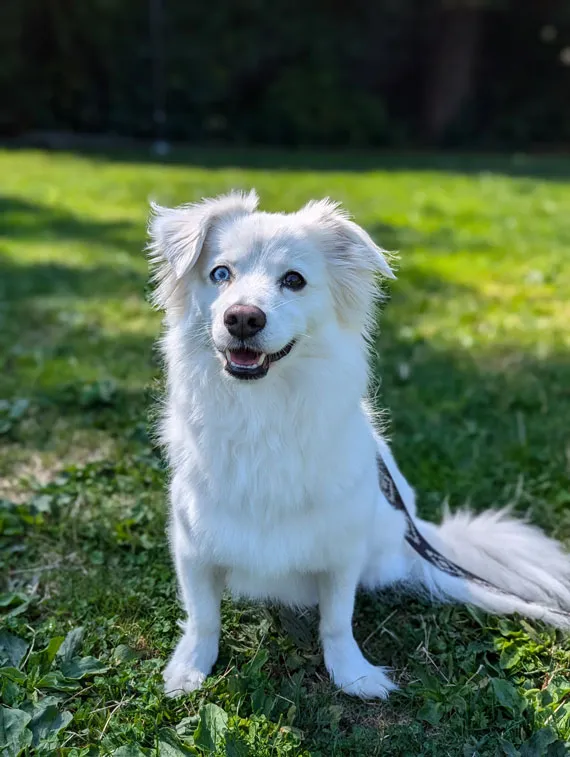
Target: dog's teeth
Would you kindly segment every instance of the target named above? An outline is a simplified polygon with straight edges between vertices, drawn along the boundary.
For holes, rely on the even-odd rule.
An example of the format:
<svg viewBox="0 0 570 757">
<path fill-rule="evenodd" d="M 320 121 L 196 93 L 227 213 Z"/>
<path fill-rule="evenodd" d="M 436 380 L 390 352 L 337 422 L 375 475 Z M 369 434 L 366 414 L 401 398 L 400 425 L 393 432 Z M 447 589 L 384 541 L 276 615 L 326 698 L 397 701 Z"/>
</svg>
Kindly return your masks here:
<svg viewBox="0 0 570 757">
<path fill-rule="evenodd" d="M 231 356 L 231 352 L 229 349 L 224 352 L 227 361 L 229 365 L 235 368 L 242 370 L 255 370 L 259 367 L 262 366 L 266 358 L 266 353 L 261 353 L 255 363 L 245 365 L 242 363 L 237 363 L 232 360 Z"/>
</svg>

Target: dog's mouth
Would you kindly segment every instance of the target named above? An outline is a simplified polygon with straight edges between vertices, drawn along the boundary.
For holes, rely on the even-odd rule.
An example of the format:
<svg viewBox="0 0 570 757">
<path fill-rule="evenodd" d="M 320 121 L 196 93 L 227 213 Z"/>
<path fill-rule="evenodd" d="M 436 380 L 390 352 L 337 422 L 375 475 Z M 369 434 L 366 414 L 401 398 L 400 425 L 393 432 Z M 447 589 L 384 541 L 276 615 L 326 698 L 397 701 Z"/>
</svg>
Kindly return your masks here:
<svg viewBox="0 0 570 757">
<path fill-rule="evenodd" d="M 225 357 L 225 363 L 224 368 L 231 376 L 243 380 L 247 380 L 263 378 L 267 373 L 272 363 L 276 362 L 289 354 L 295 344 L 296 340 L 292 340 L 281 350 L 273 354 L 269 354 L 255 350 L 245 346 L 238 348 L 228 349 L 223 353 Z"/>
</svg>

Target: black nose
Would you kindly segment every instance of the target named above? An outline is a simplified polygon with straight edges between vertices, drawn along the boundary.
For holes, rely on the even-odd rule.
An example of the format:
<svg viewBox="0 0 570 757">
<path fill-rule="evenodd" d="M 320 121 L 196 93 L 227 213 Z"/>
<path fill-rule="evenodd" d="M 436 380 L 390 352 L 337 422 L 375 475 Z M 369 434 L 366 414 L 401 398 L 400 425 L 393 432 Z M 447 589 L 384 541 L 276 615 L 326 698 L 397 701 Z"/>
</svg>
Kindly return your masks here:
<svg viewBox="0 0 570 757">
<path fill-rule="evenodd" d="M 224 315 L 224 324 L 231 335 L 240 339 L 245 339 L 253 336 L 263 329 L 266 324 L 266 316 L 264 312 L 256 306 L 244 305 L 234 305 L 227 309 Z"/>
</svg>

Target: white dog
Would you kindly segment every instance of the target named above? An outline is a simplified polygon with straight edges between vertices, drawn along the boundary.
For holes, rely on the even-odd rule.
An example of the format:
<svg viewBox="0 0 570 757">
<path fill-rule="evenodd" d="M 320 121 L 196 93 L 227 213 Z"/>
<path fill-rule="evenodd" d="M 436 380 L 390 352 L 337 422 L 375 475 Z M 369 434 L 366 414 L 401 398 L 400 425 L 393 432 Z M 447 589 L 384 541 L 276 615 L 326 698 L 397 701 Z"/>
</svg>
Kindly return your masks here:
<svg viewBox="0 0 570 757">
<path fill-rule="evenodd" d="M 150 226 L 152 260 L 156 276 L 155 303 L 167 312 L 162 347 L 167 369 L 168 392 L 161 432 L 172 470 L 170 537 L 181 592 L 187 616 L 182 636 L 164 674 L 166 692 L 173 695 L 198 689 L 210 672 L 218 656 L 221 596 L 226 587 L 235 595 L 282 602 L 296 607 L 318 604 L 324 660 L 333 682 L 348 693 L 362 697 L 385 697 L 395 687 L 383 669 L 367 662 L 353 638 L 352 621 L 355 592 L 359 586 L 372 590 L 400 581 L 423 587 L 439 599 L 469 602 L 495 613 L 517 612 L 565 627 L 570 617 L 555 608 L 570 608 L 570 560 L 558 544 L 535 529 L 500 513 L 446 515 L 440 527 L 416 519 L 413 493 L 372 422 L 363 400 L 367 389 L 367 335 L 374 312 L 377 274 L 394 278 L 384 253 L 337 205 L 327 200 L 310 203 L 293 215 L 257 212 L 257 195 L 236 193 L 172 209 L 155 206 Z M 464 578 L 452 577 L 420 557 L 405 540 L 406 516 L 390 505 L 379 489 L 376 458 L 379 453 L 390 471 L 421 533 L 443 554 L 506 591 L 501 594 Z"/>
</svg>

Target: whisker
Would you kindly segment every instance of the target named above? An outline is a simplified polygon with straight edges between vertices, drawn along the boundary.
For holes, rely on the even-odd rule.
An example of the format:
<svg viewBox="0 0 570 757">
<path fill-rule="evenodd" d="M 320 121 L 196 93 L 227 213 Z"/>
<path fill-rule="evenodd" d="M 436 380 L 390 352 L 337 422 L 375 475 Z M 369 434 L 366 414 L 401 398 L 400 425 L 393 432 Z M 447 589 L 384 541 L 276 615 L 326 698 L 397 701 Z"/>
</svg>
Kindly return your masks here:
<svg viewBox="0 0 570 757">
<path fill-rule="evenodd" d="M 278 303 L 272 306 L 268 309 L 267 308 L 266 313 L 272 313 L 289 304 L 287 301 L 283 301 L 285 302 Z"/>
</svg>

